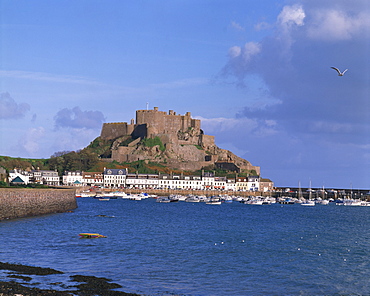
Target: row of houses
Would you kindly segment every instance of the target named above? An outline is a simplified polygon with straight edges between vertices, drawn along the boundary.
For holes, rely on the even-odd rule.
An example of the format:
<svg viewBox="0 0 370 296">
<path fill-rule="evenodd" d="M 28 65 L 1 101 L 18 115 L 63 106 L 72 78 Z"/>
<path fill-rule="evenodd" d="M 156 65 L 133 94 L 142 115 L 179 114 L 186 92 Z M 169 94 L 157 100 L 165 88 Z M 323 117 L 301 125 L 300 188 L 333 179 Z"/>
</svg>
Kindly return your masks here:
<svg viewBox="0 0 370 296">
<path fill-rule="evenodd" d="M 55 186 L 59 185 L 72 186 L 93 186 L 109 188 L 163 189 L 201 190 L 220 190 L 243 191 L 271 191 L 273 188 L 273 183 L 269 180 L 264 180 L 257 176 L 229 178 L 215 176 L 215 174 L 210 172 L 203 172 L 201 176 L 189 176 L 181 174 L 131 174 L 125 169 L 104 169 L 103 172 L 66 171 L 60 179 L 57 171 L 40 170 L 27 172 L 19 170 L 14 170 L 9 172 L 9 180 L 11 183 L 15 181 L 27 184 L 32 182 Z"/>
</svg>

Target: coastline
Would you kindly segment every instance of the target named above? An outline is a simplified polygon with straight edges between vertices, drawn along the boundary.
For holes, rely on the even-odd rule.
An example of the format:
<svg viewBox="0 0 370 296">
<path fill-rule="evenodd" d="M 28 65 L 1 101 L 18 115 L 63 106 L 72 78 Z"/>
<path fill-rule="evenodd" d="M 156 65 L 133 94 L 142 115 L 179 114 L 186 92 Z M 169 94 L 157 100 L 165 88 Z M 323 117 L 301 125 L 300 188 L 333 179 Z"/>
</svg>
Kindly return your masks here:
<svg viewBox="0 0 370 296">
<path fill-rule="evenodd" d="M 139 294 L 129 293 L 113 290 L 123 287 L 118 284 L 112 283 L 110 279 L 96 277 L 92 276 L 74 275 L 70 276 L 70 281 L 78 284 L 66 287 L 62 287 L 64 290 L 50 289 L 43 289 L 35 287 L 30 287 L 27 282 L 31 281 L 32 276 L 40 276 L 54 274 L 64 274 L 64 272 L 48 268 L 44 268 L 24 265 L 0 262 L 0 270 L 4 270 L 8 272 L 9 281 L 0 280 L 0 295 L 35 296 L 45 295 L 64 296 L 78 295 L 89 296 L 97 295 L 106 296 L 104 295 L 113 296 L 140 296 Z M 55 285 L 61 287 L 62 283 L 52 283 Z"/>
</svg>

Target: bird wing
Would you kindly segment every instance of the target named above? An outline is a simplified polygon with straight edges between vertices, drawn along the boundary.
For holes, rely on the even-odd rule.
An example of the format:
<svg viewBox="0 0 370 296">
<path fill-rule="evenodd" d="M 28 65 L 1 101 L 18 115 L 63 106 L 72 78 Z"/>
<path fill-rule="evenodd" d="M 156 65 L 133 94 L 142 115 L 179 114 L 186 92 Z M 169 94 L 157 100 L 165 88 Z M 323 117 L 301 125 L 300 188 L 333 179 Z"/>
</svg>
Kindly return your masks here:
<svg viewBox="0 0 370 296">
<path fill-rule="evenodd" d="M 347 69 L 343 71 L 342 74 L 343 75 L 348 69 Z"/>
<path fill-rule="evenodd" d="M 335 67 L 330 67 L 333 69 L 337 71 L 339 75 L 340 73 L 341 75 L 341 73 L 339 69 Z"/>
</svg>

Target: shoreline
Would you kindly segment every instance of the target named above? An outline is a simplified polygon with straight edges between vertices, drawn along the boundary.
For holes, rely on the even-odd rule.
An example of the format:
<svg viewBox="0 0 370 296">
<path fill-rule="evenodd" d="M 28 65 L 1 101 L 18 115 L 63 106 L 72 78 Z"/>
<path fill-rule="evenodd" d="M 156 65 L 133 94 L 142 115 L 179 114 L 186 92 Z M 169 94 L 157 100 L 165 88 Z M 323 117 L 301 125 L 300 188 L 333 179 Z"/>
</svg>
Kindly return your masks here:
<svg viewBox="0 0 370 296">
<path fill-rule="evenodd" d="M 108 296 L 140 296 L 140 294 L 122 292 L 113 290 L 123 287 L 121 285 L 114 283 L 109 279 L 92 276 L 74 275 L 70 276 L 71 285 L 63 288 L 62 283 L 49 283 L 62 288 L 61 290 L 57 289 L 43 289 L 35 287 L 29 287 L 32 276 L 42 276 L 56 274 L 64 274 L 64 272 L 48 268 L 30 266 L 19 264 L 15 264 L 0 262 L 0 270 L 5 270 L 8 274 L 9 281 L 4 280 L 0 280 L 0 295 L 3 296 L 7 295 L 28 296 L 53 295 L 56 296 L 70 296 L 74 295 L 91 296 L 95 295 Z M 15 281 L 15 279 L 21 280 L 22 282 Z"/>
</svg>

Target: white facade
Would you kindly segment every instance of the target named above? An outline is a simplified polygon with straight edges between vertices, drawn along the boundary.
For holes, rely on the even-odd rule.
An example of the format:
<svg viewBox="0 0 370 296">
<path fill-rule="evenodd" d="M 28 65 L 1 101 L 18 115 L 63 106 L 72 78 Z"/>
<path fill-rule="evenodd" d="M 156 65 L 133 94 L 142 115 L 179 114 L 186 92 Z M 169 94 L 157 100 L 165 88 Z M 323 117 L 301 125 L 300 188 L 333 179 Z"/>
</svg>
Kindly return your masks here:
<svg viewBox="0 0 370 296">
<path fill-rule="evenodd" d="M 202 178 L 199 176 L 180 176 L 176 175 L 172 176 L 166 175 L 161 175 L 160 177 L 159 184 L 159 188 L 164 189 L 173 189 L 194 190 L 199 190 L 203 189 L 203 185 Z"/>
<path fill-rule="evenodd" d="M 226 188 L 225 189 L 229 191 L 234 191 L 238 190 L 236 188 L 236 184 L 235 179 L 227 179 L 226 186 Z"/>
<path fill-rule="evenodd" d="M 116 188 L 125 187 L 126 181 L 126 169 L 105 169 L 103 175 L 104 179 L 103 181 L 104 187 L 112 188 Z"/>
<path fill-rule="evenodd" d="M 226 177 L 214 177 L 214 180 L 213 189 L 221 190 L 225 190 L 227 186 L 227 181 Z"/>
<path fill-rule="evenodd" d="M 215 181 L 214 174 L 210 173 L 203 173 L 202 178 L 203 185 L 203 189 L 207 190 L 211 190 L 214 189 L 214 183 Z"/>
<path fill-rule="evenodd" d="M 156 174 L 128 174 L 126 178 L 126 187 L 132 188 L 147 189 L 154 189 L 158 188 L 159 181 L 158 177 L 160 177 Z"/>
<path fill-rule="evenodd" d="M 252 176 L 248 177 L 248 190 L 251 191 L 259 191 L 260 187 L 260 177 L 256 176 Z"/>
<path fill-rule="evenodd" d="M 82 182 L 84 186 L 97 186 L 99 187 L 104 185 L 104 180 L 103 173 L 99 172 L 83 172 L 82 175 Z"/>
<path fill-rule="evenodd" d="M 33 176 L 33 179 L 37 181 L 35 182 L 38 183 L 46 185 L 52 185 L 56 186 L 60 185 L 60 179 L 59 175 L 57 171 L 45 170 L 35 170 L 30 172 Z"/>
<path fill-rule="evenodd" d="M 10 171 L 9 172 L 9 182 L 12 182 L 15 178 L 20 177 L 24 182 L 26 184 L 30 183 L 30 177 L 28 172 L 20 170 L 15 169 Z"/>
<path fill-rule="evenodd" d="M 16 178 L 16 177 L 20 177 L 24 182 L 25 184 L 32 183 L 37 183 L 47 185 L 53 185 L 55 186 L 60 185 L 60 179 L 57 171 L 43 170 L 33 170 L 30 172 L 15 169 L 15 170 L 9 172 L 9 180 L 10 182 Z"/>
<path fill-rule="evenodd" d="M 65 171 L 63 177 L 62 176 L 62 181 L 63 185 L 70 186 L 79 186 L 83 185 L 83 179 L 82 172 L 78 171 L 73 171 L 75 172 L 69 171 Z"/>
</svg>

